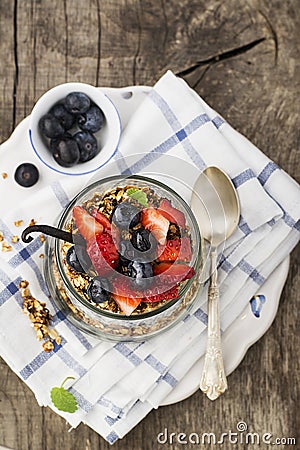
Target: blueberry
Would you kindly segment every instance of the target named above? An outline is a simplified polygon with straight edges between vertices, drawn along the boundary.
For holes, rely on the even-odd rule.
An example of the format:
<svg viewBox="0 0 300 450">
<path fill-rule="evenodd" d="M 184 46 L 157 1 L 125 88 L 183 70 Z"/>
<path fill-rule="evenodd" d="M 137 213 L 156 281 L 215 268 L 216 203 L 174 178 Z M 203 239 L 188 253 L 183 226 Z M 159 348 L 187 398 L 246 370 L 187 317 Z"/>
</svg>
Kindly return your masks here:
<svg viewBox="0 0 300 450">
<path fill-rule="evenodd" d="M 122 202 L 116 206 L 114 210 L 112 219 L 115 225 L 118 227 L 128 229 L 126 228 L 131 228 L 138 224 L 140 220 L 140 212 L 138 208 L 131 204 L 126 202 Z"/>
<path fill-rule="evenodd" d="M 78 116 L 77 122 L 80 129 L 94 133 L 100 130 L 102 126 L 104 121 L 104 117 L 103 113 L 100 108 L 96 105 L 92 105 L 88 110 L 87 112 Z"/>
<path fill-rule="evenodd" d="M 81 92 L 70 92 L 72 93 L 68 94 L 64 100 L 64 105 L 65 107 L 70 113 L 75 114 L 82 114 L 86 112 L 89 109 L 90 105 L 90 98 L 85 94 Z"/>
<path fill-rule="evenodd" d="M 75 116 L 66 110 L 66 109 L 63 104 L 59 103 L 57 103 L 50 109 L 49 114 L 50 114 L 56 118 L 60 123 L 64 129 L 66 131 L 70 129 L 74 125 L 75 121 Z"/>
<path fill-rule="evenodd" d="M 64 134 L 65 130 L 64 128 L 58 119 L 53 115 L 49 113 L 41 117 L 38 124 L 39 129 L 41 133 L 45 136 L 49 138 L 56 138 Z"/>
<path fill-rule="evenodd" d="M 82 131 L 78 132 L 73 136 L 78 146 L 80 154 L 80 162 L 85 162 L 90 160 L 96 156 L 99 152 L 98 145 L 96 138 L 90 133 L 87 131 Z"/>
<path fill-rule="evenodd" d="M 50 149 L 56 162 L 60 165 L 64 167 L 71 167 L 75 165 L 79 161 L 80 155 L 79 149 L 77 144 L 75 140 L 73 139 L 71 135 L 66 135 L 56 139 L 52 139 L 50 143 Z"/>
<path fill-rule="evenodd" d="M 153 276 L 153 271 L 152 266 L 150 263 L 146 263 L 135 261 L 130 261 L 124 271 L 124 274 L 134 279 L 135 283 L 137 287 L 145 288 L 149 286 L 152 281 L 151 279 Z"/>
<path fill-rule="evenodd" d="M 127 267 L 129 262 L 133 260 L 137 260 L 139 259 L 138 254 L 134 248 L 129 240 L 121 240 L 119 244 L 119 262 L 121 266 Z"/>
<path fill-rule="evenodd" d="M 107 301 L 110 297 L 110 288 L 108 283 L 106 279 L 105 279 L 98 276 L 92 279 L 87 288 L 87 294 L 90 299 L 94 302 L 97 303 L 101 303 Z"/>
<path fill-rule="evenodd" d="M 30 163 L 24 163 L 20 165 L 19 165 L 16 170 L 14 176 L 16 182 L 20 185 L 24 187 L 30 187 L 32 186 L 38 181 L 39 177 L 39 172 L 35 165 L 34 165 Z"/>
<path fill-rule="evenodd" d="M 149 250 L 155 246 L 156 242 L 155 238 L 153 236 L 150 231 L 149 231 L 144 228 L 140 228 L 132 232 L 131 244 L 132 242 L 133 247 L 142 252 L 145 252 Z"/>
<path fill-rule="evenodd" d="M 66 261 L 69 266 L 77 272 L 80 273 L 84 273 L 88 271 L 88 270 L 92 265 L 91 261 L 88 255 L 84 246 L 76 245 L 77 246 L 74 245 L 68 249 L 66 256 Z"/>
</svg>

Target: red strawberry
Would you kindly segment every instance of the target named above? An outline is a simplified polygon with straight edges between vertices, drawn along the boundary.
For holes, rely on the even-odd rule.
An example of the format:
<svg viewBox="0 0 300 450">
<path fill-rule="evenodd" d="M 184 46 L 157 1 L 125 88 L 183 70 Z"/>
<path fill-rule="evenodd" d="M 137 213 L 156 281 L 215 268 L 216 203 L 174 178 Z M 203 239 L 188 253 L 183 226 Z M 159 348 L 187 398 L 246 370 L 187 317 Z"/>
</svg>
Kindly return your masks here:
<svg viewBox="0 0 300 450">
<path fill-rule="evenodd" d="M 174 223 L 183 228 L 184 228 L 186 224 L 185 217 L 184 213 L 175 208 L 171 205 L 170 201 L 166 199 L 162 199 L 158 208 L 159 211 L 169 222 Z"/>
<path fill-rule="evenodd" d="M 172 240 L 168 240 L 165 247 L 161 246 L 158 249 L 158 253 L 159 255 L 157 259 L 159 261 L 168 261 L 173 262 L 177 260 L 183 262 L 190 262 L 192 258 L 192 254 L 191 249 L 190 240 L 188 237 L 184 237 L 181 239 L 177 238 Z"/>
<path fill-rule="evenodd" d="M 113 298 L 124 313 L 127 317 L 128 316 L 135 310 L 142 300 L 141 298 L 131 298 L 127 296 L 122 296 L 115 294 L 114 294 Z"/>
<path fill-rule="evenodd" d="M 119 243 L 119 239 L 120 241 L 119 235 L 119 231 L 117 227 L 113 224 L 99 211 L 95 208 L 92 211 L 92 215 L 96 220 L 98 222 L 104 227 L 104 230 L 112 235 L 117 246 Z"/>
<path fill-rule="evenodd" d="M 111 234 L 104 232 L 102 234 L 98 234 L 92 239 L 88 241 L 87 246 L 87 252 L 89 256 L 98 275 L 104 275 L 108 273 L 118 265 L 119 254 L 113 241 Z"/>
<path fill-rule="evenodd" d="M 101 234 L 103 231 L 103 226 L 99 223 L 83 208 L 79 206 L 75 206 L 72 212 L 75 220 L 76 226 L 83 237 L 86 241 L 88 241 L 94 238 L 96 234 Z"/>
<path fill-rule="evenodd" d="M 175 264 L 168 262 L 161 262 L 153 267 L 153 271 L 154 275 L 159 275 L 161 283 L 166 284 L 173 284 L 181 282 L 191 278 L 195 275 L 195 270 L 187 265 L 183 264 Z"/>
<path fill-rule="evenodd" d="M 178 293 L 179 289 L 177 285 L 175 286 L 174 286 L 170 289 L 164 292 L 163 293 L 163 289 L 153 289 L 152 293 L 151 290 L 148 291 L 146 296 L 144 297 L 143 301 L 148 302 L 154 302 L 165 301 L 176 298 L 178 297 Z"/>
<path fill-rule="evenodd" d="M 97 208 L 93 208 L 92 212 L 92 216 L 103 226 L 105 230 L 110 231 L 111 231 L 111 227 L 112 225 L 110 221 L 99 211 L 98 212 Z"/>
<path fill-rule="evenodd" d="M 124 313 L 125 315 L 129 316 L 137 307 L 143 299 L 141 297 L 137 297 L 138 293 L 132 290 L 130 286 L 130 280 L 127 281 L 123 275 L 122 280 L 118 277 L 113 284 L 113 298 Z"/>
<path fill-rule="evenodd" d="M 152 232 L 157 241 L 162 245 L 164 245 L 166 241 L 166 237 L 168 232 L 169 226 L 169 222 L 157 209 L 150 207 L 142 211 L 142 218 L 141 222 L 143 226 L 147 229 Z"/>
</svg>

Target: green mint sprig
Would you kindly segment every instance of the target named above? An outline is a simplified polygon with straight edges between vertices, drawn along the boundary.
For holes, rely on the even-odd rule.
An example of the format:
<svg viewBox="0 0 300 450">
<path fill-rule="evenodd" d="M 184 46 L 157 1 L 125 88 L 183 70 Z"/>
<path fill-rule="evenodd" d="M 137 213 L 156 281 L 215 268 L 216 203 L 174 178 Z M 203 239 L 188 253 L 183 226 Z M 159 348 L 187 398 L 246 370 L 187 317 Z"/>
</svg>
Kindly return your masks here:
<svg viewBox="0 0 300 450">
<path fill-rule="evenodd" d="M 142 205 L 146 207 L 148 207 L 148 201 L 147 196 L 145 192 L 139 189 L 135 188 L 129 188 L 126 192 L 128 196 L 134 199 L 140 203 Z"/>
<path fill-rule="evenodd" d="M 69 392 L 63 387 L 67 380 L 76 378 L 70 376 L 65 378 L 60 387 L 54 387 L 52 388 L 50 393 L 51 399 L 54 405 L 58 410 L 71 413 L 74 413 L 78 408 L 77 402 L 73 394 Z"/>
</svg>

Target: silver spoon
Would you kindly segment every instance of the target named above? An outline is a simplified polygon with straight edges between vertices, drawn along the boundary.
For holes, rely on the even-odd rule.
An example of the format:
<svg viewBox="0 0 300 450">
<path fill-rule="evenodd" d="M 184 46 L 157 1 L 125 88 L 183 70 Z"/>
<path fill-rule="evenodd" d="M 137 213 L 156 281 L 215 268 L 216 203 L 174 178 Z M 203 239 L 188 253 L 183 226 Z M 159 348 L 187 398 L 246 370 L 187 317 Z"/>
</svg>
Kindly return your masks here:
<svg viewBox="0 0 300 450">
<path fill-rule="evenodd" d="M 227 389 L 227 382 L 224 368 L 221 345 L 220 323 L 219 300 L 219 292 L 217 278 L 217 263 L 218 247 L 228 239 L 235 230 L 238 224 L 240 215 L 240 207 L 238 197 L 235 189 L 229 177 L 220 169 L 216 167 L 207 167 L 199 176 L 194 186 L 191 202 L 191 207 L 198 222 L 201 234 L 204 239 L 209 242 L 211 246 L 210 261 L 210 282 L 208 290 L 208 338 L 204 366 L 200 383 L 200 389 L 207 395 L 209 399 L 214 400 Z"/>
</svg>

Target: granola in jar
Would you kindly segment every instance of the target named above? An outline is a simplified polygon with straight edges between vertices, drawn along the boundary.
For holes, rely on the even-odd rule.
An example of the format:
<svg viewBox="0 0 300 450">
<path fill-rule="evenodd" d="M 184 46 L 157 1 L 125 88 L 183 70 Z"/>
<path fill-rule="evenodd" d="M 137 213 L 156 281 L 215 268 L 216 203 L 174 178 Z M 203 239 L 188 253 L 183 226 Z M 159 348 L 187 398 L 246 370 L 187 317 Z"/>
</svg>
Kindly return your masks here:
<svg viewBox="0 0 300 450">
<path fill-rule="evenodd" d="M 35 225 L 28 228 L 28 233 L 38 232 L 54 237 L 47 239 L 44 264 L 46 281 L 52 296 L 59 306 L 76 326 L 95 335 L 110 339 L 132 340 L 153 335 L 176 323 L 188 310 L 192 304 L 200 285 L 199 278 L 201 267 L 201 239 L 196 221 L 189 207 L 176 192 L 159 182 L 145 177 L 133 176 L 115 176 L 94 183 L 79 193 L 62 213 L 57 228 Z"/>
</svg>

